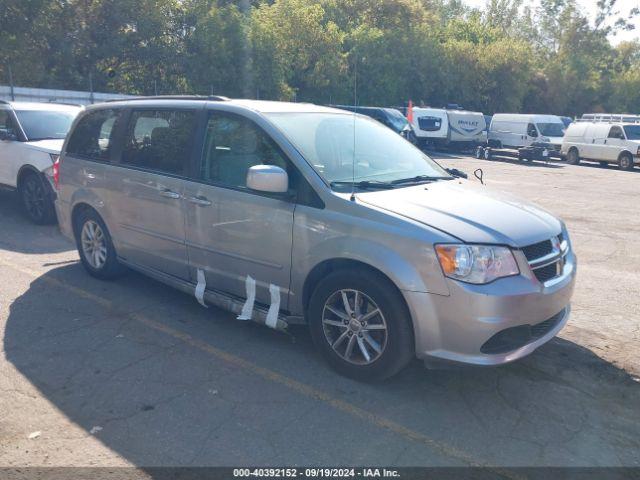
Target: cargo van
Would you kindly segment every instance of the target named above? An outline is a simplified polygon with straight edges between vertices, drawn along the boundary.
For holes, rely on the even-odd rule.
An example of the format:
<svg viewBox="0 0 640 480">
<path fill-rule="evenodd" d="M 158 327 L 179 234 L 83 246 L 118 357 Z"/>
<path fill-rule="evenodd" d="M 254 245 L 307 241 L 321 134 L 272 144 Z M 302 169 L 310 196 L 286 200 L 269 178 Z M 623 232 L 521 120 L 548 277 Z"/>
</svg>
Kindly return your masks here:
<svg viewBox="0 0 640 480">
<path fill-rule="evenodd" d="M 577 164 L 583 160 L 600 162 L 602 166 L 612 163 L 618 164 L 622 169 L 631 170 L 636 165 L 640 163 L 640 123 L 630 123 L 588 122 L 580 121 L 570 125 L 565 135 L 561 150 L 561 154 L 566 157 L 568 163 Z"/>
<path fill-rule="evenodd" d="M 413 107 L 413 112 L 412 126 L 419 146 L 423 147 L 446 148 L 473 148 L 486 142 L 486 123 L 484 115 L 480 112 L 475 112 L 459 110 Z"/>
<path fill-rule="evenodd" d="M 493 148 L 518 148 L 527 147 L 535 144 L 545 145 L 552 150 L 559 150 L 565 130 L 565 125 L 560 117 L 553 115 L 521 114 L 494 114 L 488 133 L 488 145 Z"/>
</svg>

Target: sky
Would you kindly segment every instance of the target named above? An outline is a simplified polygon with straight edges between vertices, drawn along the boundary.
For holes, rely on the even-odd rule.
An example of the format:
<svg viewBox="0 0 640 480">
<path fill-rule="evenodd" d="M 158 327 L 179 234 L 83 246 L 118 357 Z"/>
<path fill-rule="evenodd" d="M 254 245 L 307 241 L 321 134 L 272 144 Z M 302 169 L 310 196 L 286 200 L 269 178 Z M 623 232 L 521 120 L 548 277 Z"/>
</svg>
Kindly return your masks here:
<svg viewBox="0 0 640 480">
<path fill-rule="evenodd" d="M 616 36 L 611 36 L 610 41 L 614 44 L 627 40 L 640 39 L 640 17 L 637 17 L 635 21 L 636 25 L 636 30 L 619 32 Z M 616 7 L 620 12 L 626 14 L 633 8 L 640 8 L 640 0 L 618 0 Z M 596 0 L 576 0 L 582 10 L 587 13 L 595 11 L 595 6 Z M 468 5 L 472 7 L 481 8 L 485 6 L 487 0 L 462 0 Z M 535 3 L 535 0 L 529 0 L 530 3 Z"/>
</svg>

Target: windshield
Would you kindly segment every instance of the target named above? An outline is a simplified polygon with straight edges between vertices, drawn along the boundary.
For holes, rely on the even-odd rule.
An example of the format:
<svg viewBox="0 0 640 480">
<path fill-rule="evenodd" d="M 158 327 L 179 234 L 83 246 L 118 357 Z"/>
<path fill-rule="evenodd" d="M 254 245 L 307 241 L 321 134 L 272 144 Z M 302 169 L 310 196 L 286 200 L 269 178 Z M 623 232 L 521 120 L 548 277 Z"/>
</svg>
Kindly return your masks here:
<svg viewBox="0 0 640 480">
<path fill-rule="evenodd" d="M 640 125 L 628 125 L 623 127 L 627 138 L 629 140 L 640 140 Z"/>
<path fill-rule="evenodd" d="M 330 184 L 337 182 L 352 182 L 352 177 L 357 182 L 391 182 L 419 176 L 443 178 L 452 178 L 449 174 L 431 159 L 400 136 L 381 124 L 366 117 L 328 113 L 274 113 L 268 115 L 269 119 L 282 130 L 314 169 Z M 356 163 L 354 167 L 354 146 Z"/>
<path fill-rule="evenodd" d="M 71 125 L 79 110 L 59 111 L 19 110 L 15 113 L 29 141 L 33 141 L 45 139 L 64 139 Z"/>
<path fill-rule="evenodd" d="M 394 109 L 386 109 L 387 114 L 388 112 L 390 122 L 391 122 L 396 130 L 400 133 L 408 124 L 408 120 L 398 111 Z"/>
<path fill-rule="evenodd" d="M 539 130 L 542 136 L 551 137 L 563 137 L 564 135 L 565 127 L 563 123 L 537 123 L 538 130 Z"/>
</svg>

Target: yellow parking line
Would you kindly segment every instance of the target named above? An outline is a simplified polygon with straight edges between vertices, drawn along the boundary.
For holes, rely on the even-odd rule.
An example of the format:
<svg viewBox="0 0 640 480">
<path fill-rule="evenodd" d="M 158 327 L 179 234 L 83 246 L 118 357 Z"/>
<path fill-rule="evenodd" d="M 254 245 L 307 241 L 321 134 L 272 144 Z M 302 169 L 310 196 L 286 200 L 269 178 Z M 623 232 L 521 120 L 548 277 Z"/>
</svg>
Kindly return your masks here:
<svg viewBox="0 0 640 480">
<path fill-rule="evenodd" d="M 146 326 L 180 340 L 189 345 L 228 363 L 262 378 L 282 385 L 302 395 L 325 403 L 340 411 L 368 422 L 382 429 L 387 430 L 407 439 L 427 446 L 445 455 L 461 461 L 470 466 L 487 466 L 486 462 L 479 461 L 469 454 L 445 443 L 433 439 L 428 436 L 410 429 L 398 423 L 368 411 L 332 396 L 322 391 L 269 369 L 265 368 L 215 347 L 186 333 L 174 329 L 138 313 L 130 313 L 128 317 Z M 2 259 L 0 264 L 19 272 L 66 290 L 109 309 L 113 308 L 114 303 L 88 291 L 68 284 L 60 280 L 42 275 L 42 273 L 27 267 Z M 524 478 L 512 472 L 498 468 L 491 468 L 492 471 L 508 478 L 517 479 Z"/>
</svg>

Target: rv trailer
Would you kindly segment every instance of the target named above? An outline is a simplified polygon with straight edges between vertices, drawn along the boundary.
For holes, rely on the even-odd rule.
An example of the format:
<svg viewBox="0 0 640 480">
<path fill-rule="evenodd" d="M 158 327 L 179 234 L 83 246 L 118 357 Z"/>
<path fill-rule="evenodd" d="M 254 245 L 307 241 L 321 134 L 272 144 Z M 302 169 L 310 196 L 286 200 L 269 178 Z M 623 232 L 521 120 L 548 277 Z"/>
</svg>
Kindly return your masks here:
<svg viewBox="0 0 640 480">
<path fill-rule="evenodd" d="M 437 148 L 472 149 L 486 142 L 486 124 L 484 115 L 480 112 L 475 112 L 453 109 L 444 109 L 413 107 L 413 116 L 412 127 L 417 140 L 417 144 L 421 147 L 439 149 Z"/>
</svg>

